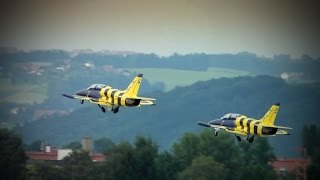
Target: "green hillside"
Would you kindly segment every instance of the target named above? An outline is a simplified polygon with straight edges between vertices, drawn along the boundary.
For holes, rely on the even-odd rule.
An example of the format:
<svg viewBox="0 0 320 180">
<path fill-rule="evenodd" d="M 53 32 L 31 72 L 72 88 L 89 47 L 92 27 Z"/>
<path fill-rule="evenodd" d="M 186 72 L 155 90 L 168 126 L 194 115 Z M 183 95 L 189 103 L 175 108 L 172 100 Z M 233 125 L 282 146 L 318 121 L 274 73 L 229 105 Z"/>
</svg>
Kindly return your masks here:
<svg viewBox="0 0 320 180">
<path fill-rule="evenodd" d="M 197 121 L 207 121 L 218 118 L 227 113 L 232 112 L 240 113 L 253 118 L 258 118 L 262 117 L 272 104 L 280 101 L 281 107 L 277 117 L 276 124 L 284 126 L 293 127 L 292 135 L 279 137 L 270 137 L 269 139 L 277 155 L 282 156 L 298 155 L 293 149 L 301 145 L 301 129 L 306 124 L 315 124 L 320 122 L 317 118 L 320 102 L 316 100 L 320 97 L 319 85 L 296 85 L 288 84 L 284 81 L 280 79 L 267 76 L 257 76 L 255 77 L 244 77 L 213 79 L 209 81 L 199 82 L 187 87 L 180 87 L 168 92 L 161 92 L 150 94 L 143 94 L 148 97 L 153 97 L 157 99 L 157 106 L 134 108 L 121 108 L 119 113 L 115 114 L 108 112 L 104 114 L 97 106 L 87 103 L 79 109 L 67 116 L 53 116 L 34 122 L 30 122 L 17 129 L 23 136 L 25 142 L 29 143 L 35 140 L 43 139 L 55 145 L 60 145 L 70 141 L 80 139 L 84 136 L 89 136 L 93 138 L 105 137 L 109 137 L 116 141 L 132 141 L 136 135 L 143 135 L 152 137 L 159 145 L 161 149 L 167 149 L 182 136 L 185 132 L 198 132 L 204 129 L 197 125 Z M 78 101 L 72 101 L 74 108 L 81 107 Z"/>
<path fill-rule="evenodd" d="M 224 77 L 233 78 L 231 77 L 246 76 L 251 75 L 251 73 L 244 71 L 230 69 L 218 68 L 210 68 L 206 71 L 181 70 L 176 69 L 158 68 L 127 68 L 130 72 L 137 73 L 141 73 L 145 74 L 145 78 L 151 83 L 162 82 L 165 84 L 165 90 L 167 91 L 171 90 L 177 86 L 183 86 L 190 85 L 198 81 L 205 81 L 213 78 L 217 79 L 218 78 Z"/>
</svg>

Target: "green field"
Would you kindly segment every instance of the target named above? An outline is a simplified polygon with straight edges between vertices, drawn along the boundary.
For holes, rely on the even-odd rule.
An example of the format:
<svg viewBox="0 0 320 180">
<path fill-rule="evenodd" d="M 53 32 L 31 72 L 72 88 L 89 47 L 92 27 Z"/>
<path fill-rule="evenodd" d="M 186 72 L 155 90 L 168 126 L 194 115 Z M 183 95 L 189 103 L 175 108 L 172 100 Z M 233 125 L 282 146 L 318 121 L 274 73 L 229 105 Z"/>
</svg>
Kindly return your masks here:
<svg viewBox="0 0 320 180">
<path fill-rule="evenodd" d="M 0 82 L 1 86 L 0 91 L 1 96 L 0 97 L 0 102 L 9 102 L 21 104 L 25 104 L 40 103 L 44 101 L 47 97 L 47 84 L 45 83 L 41 84 L 21 83 L 15 83 L 10 82 L 10 80 L 6 78 L 0 78 Z"/>
<path fill-rule="evenodd" d="M 248 76 L 253 75 L 246 71 L 218 68 L 210 68 L 209 67 L 207 71 L 201 71 L 181 70 L 161 68 L 129 68 L 128 71 L 138 73 L 143 73 L 146 80 L 147 79 L 150 83 L 163 82 L 165 85 L 165 91 L 169 91 L 176 87 L 177 86 L 183 86 L 190 85 L 198 81 L 205 81 L 214 78 L 228 77 L 230 78 L 240 76 Z"/>
<path fill-rule="evenodd" d="M 198 81 L 205 81 L 214 78 L 228 77 L 247 76 L 251 74 L 249 72 L 229 69 L 215 68 L 210 68 L 206 71 L 200 71 L 182 70 L 159 68 L 130 68 L 129 71 L 135 73 L 143 73 L 148 81 L 153 84 L 159 82 L 164 83 L 165 87 L 165 91 L 169 91 L 178 86 L 183 86 L 190 85 Z M 13 83 L 7 78 L 0 78 L 0 82 L 1 86 L 0 91 L 0 102 L 10 102 L 14 103 L 23 104 L 42 103 L 47 97 L 47 83 L 38 84 L 25 82 Z"/>
</svg>

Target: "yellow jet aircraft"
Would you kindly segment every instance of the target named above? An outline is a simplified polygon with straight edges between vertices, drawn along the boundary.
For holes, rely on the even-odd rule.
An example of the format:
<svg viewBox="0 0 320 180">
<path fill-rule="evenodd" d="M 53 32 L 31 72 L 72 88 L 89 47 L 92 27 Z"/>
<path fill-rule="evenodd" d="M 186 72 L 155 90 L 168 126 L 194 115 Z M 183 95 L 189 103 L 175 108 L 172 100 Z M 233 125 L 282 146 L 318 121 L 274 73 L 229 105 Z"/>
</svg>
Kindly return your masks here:
<svg viewBox="0 0 320 180">
<path fill-rule="evenodd" d="M 210 127 L 215 129 L 215 136 L 218 136 L 218 131 L 222 129 L 228 132 L 235 134 L 238 141 L 241 141 L 241 138 L 237 135 L 243 135 L 247 139 L 249 143 L 253 143 L 255 135 L 264 136 L 288 135 L 287 129 L 293 129 L 289 127 L 278 126 L 274 125 L 274 122 L 280 106 L 279 102 L 276 104 L 272 105 L 268 112 L 260 120 L 256 120 L 252 118 L 249 118 L 243 115 L 234 113 L 230 113 L 223 116 L 222 118 L 210 121 L 209 123 L 198 122 L 199 125 L 206 127 Z"/>
<path fill-rule="evenodd" d="M 130 84 L 126 90 L 122 90 L 114 89 L 110 86 L 102 84 L 94 84 L 87 88 L 76 92 L 75 95 L 63 94 L 62 95 L 69 98 L 74 99 L 80 99 L 81 104 L 83 104 L 85 100 L 98 105 L 105 114 L 106 110 L 103 106 L 107 106 L 109 110 L 116 114 L 119 110 L 120 106 L 126 107 L 135 107 L 145 105 L 156 105 L 153 101 L 157 100 L 156 99 L 137 96 L 140 86 L 143 74 L 138 74 L 133 80 Z"/>
</svg>

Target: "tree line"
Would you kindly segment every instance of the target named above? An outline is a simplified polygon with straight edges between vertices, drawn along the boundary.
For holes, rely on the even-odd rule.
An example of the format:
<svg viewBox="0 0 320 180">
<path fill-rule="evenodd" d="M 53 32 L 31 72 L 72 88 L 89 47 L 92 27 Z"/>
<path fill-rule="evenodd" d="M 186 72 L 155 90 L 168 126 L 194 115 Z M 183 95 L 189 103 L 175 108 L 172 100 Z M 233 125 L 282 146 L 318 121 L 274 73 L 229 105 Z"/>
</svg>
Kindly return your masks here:
<svg viewBox="0 0 320 180">
<path fill-rule="evenodd" d="M 61 165 L 57 166 L 49 162 L 39 161 L 34 164 L 26 168 L 25 164 L 27 159 L 23 148 L 23 144 L 20 137 L 14 133 L 5 129 L 0 129 L 1 141 L 1 161 L 2 179 L 98 179 L 137 179 L 141 180 L 146 179 L 167 179 L 171 180 L 180 179 L 275 179 L 276 175 L 269 163 L 267 162 L 275 158 L 271 147 L 266 138 L 257 138 L 255 143 L 251 144 L 244 142 L 240 143 L 236 142 L 234 137 L 228 134 L 222 133 L 218 137 L 214 137 L 211 130 L 205 130 L 199 133 L 185 133 L 178 142 L 175 143 L 170 150 L 160 151 L 158 145 L 150 138 L 139 136 L 136 137 L 134 143 L 122 142 L 115 144 L 104 152 L 106 156 L 106 160 L 101 163 L 92 162 L 88 152 L 74 150 L 72 154 L 62 160 Z"/>
<path fill-rule="evenodd" d="M 192 180 L 221 179 L 239 180 L 244 179 L 295 179 L 294 174 L 289 174 L 288 177 L 279 177 L 273 170 L 269 162 L 275 159 L 274 152 L 268 141 L 268 138 L 256 138 L 255 142 L 250 145 L 247 141 L 237 142 L 233 136 L 227 133 L 220 133 L 219 137 L 215 137 L 211 130 L 206 129 L 199 133 L 193 133 L 187 132 L 172 146 L 170 150 L 160 151 L 158 145 L 150 138 L 137 135 L 133 143 L 126 142 L 114 143 L 108 138 L 101 138 L 94 141 L 95 147 L 97 152 L 104 152 L 106 159 L 104 162 L 93 162 L 88 152 L 80 150 L 80 142 L 70 142 L 62 148 L 73 148 L 73 153 L 62 160 L 59 166 L 48 161 L 37 161 L 31 166 L 26 166 L 27 158 L 25 154 L 25 148 L 37 147 L 37 141 L 29 146 L 25 146 L 22 141 L 20 136 L 14 132 L 6 129 L 0 129 L 0 166 L 1 172 L 0 179 L 29 179 L 33 180 L 68 179 L 125 179 L 129 180 L 140 179 L 138 180 L 149 179 L 183 180 L 188 179 Z M 305 148 L 310 161 L 307 169 L 308 179 L 320 179 L 320 143 L 316 140 L 320 138 L 320 127 L 315 125 L 305 125 L 303 129 L 302 136 L 303 148 Z"/>
<path fill-rule="evenodd" d="M 73 63 L 82 63 L 91 61 L 98 66 L 108 65 L 112 65 L 117 68 L 166 68 L 190 70 L 205 71 L 210 67 L 215 67 L 233 69 L 248 71 L 255 74 L 279 75 L 284 72 L 302 72 L 306 79 L 318 80 L 320 75 L 318 70 L 320 65 L 319 58 L 313 58 L 307 55 L 304 55 L 298 58 L 293 58 L 285 54 L 276 55 L 272 58 L 260 57 L 255 54 L 247 52 L 244 52 L 236 54 L 210 54 L 198 53 L 182 55 L 176 54 L 166 57 L 160 57 L 155 54 L 145 54 L 141 53 L 125 54 L 126 53 L 116 54 L 95 52 L 89 53 L 80 53 L 75 56 L 72 52 L 61 50 L 37 50 L 28 52 L 22 51 L 17 51 L 14 53 L 8 53 L 4 51 L 0 51 L 0 66 L 4 67 L 3 71 L 5 75 L 11 73 L 15 63 L 28 62 L 53 62 L 58 65 L 64 64 L 65 59 L 72 60 Z"/>
</svg>

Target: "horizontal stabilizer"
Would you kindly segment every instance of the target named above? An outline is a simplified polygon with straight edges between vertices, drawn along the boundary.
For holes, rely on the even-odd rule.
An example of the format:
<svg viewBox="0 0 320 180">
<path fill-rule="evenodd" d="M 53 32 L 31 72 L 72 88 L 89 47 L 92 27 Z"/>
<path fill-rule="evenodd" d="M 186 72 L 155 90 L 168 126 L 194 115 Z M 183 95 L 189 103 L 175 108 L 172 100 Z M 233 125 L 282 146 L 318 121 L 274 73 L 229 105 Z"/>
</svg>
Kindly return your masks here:
<svg viewBox="0 0 320 180">
<path fill-rule="evenodd" d="M 280 129 L 289 129 L 289 130 L 294 128 L 289 127 L 279 126 L 273 126 Z"/>
<path fill-rule="evenodd" d="M 198 122 L 198 125 L 206 127 L 211 127 L 208 123 L 200 122 Z"/>
<path fill-rule="evenodd" d="M 136 97 L 133 99 L 139 99 L 149 101 L 154 101 L 157 100 L 153 98 L 141 97 Z"/>
<path fill-rule="evenodd" d="M 280 129 L 278 129 L 276 133 L 276 135 L 290 135 L 287 131 Z"/>
<path fill-rule="evenodd" d="M 141 100 L 140 103 L 140 105 L 157 105 L 153 102 L 148 100 Z"/>
<path fill-rule="evenodd" d="M 74 99 L 76 98 L 72 95 L 62 93 L 63 96 L 69 98 Z"/>
<path fill-rule="evenodd" d="M 140 100 L 140 105 L 139 103 L 140 107 L 142 105 L 155 105 L 157 104 L 153 102 L 153 101 L 157 100 L 153 98 L 139 97 L 135 97 L 133 98 L 129 98 L 132 99 Z"/>
<path fill-rule="evenodd" d="M 268 127 L 282 129 L 286 129 L 290 130 L 294 128 L 289 127 L 279 126 L 269 126 L 263 125 L 264 127 Z"/>
</svg>

